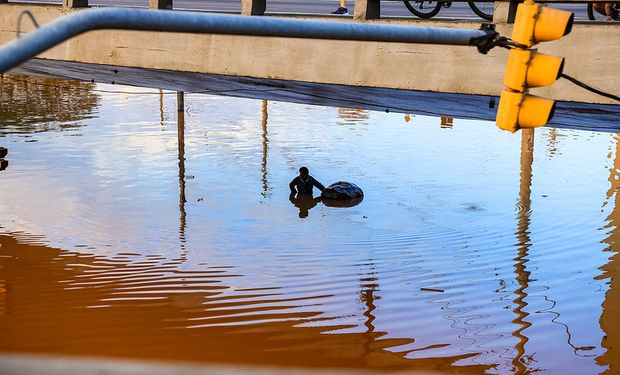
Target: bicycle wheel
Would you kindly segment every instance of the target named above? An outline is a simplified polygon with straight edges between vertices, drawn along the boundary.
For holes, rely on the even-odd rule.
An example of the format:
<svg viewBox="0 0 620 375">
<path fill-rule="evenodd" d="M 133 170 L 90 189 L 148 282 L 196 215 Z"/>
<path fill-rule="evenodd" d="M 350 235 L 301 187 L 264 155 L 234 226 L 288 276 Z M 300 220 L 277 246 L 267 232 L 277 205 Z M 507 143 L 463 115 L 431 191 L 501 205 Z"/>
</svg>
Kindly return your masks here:
<svg viewBox="0 0 620 375">
<path fill-rule="evenodd" d="M 486 20 L 492 21 L 493 17 L 494 7 L 494 2 L 474 2 L 472 1 L 467 3 L 475 14 L 482 18 Z"/>
<path fill-rule="evenodd" d="M 588 3 L 587 5 L 587 9 L 588 19 L 591 20 L 597 20 L 597 17 L 595 17 L 595 12 L 593 8 L 593 4 L 592 3 Z"/>
<path fill-rule="evenodd" d="M 418 17 L 423 18 L 431 18 L 438 14 L 442 6 L 442 2 L 431 0 L 432 1 L 414 0 L 411 1 L 407 0 L 402 1 L 410 12 Z"/>
<path fill-rule="evenodd" d="M 593 3 L 588 3 L 587 5 L 587 9 L 588 19 L 594 21 L 605 21 L 607 20 L 606 16 L 603 10 L 603 12 L 598 11 L 593 7 Z"/>
</svg>

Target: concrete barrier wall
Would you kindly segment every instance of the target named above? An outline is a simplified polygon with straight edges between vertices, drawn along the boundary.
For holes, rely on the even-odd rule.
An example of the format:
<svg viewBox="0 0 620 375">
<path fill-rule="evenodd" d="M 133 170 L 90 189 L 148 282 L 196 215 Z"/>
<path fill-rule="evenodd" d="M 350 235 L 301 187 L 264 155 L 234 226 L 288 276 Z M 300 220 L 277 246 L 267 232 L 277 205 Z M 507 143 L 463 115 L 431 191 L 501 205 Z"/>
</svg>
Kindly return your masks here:
<svg viewBox="0 0 620 375">
<path fill-rule="evenodd" d="M 487 55 L 480 54 L 474 47 L 417 45 L 396 43 L 355 42 L 298 39 L 107 30 L 90 32 L 60 45 L 38 57 L 48 59 L 133 67 L 231 75 L 349 85 L 488 95 L 498 95 L 501 90 L 507 50 L 496 48 Z M 577 24 L 568 36 L 559 41 L 541 45 L 540 51 L 566 57 L 565 73 L 604 91 L 618 93 L 615 73 L 620 61 L 620 55 L 610 52 L 617 47 L 620 38 L 620 28 L 611 24 Z M 76 10 L 61 7 L 9 3 L 0 5 L 0 44 L 15 38 L 17 17 L 27 8 L 41 24 Z M 560 80 L 551 87 L 537 90 L 533 93 L 564 101 L 617 104 L 610 100 L 588 92 L 564 80 Z M 478 28 L 480 23 L 407 20 L 378 20 L 369 22 L 381 23 L 386 22 L 445 27 Z M 510 35 L 511 25 L 499 24 L 498 31 L 503 35 Z M 28 30 L 33 28 L 26 18 L 23 27 Z M 332 22 L 352 22 L 347 19 Z"/>
</svg>

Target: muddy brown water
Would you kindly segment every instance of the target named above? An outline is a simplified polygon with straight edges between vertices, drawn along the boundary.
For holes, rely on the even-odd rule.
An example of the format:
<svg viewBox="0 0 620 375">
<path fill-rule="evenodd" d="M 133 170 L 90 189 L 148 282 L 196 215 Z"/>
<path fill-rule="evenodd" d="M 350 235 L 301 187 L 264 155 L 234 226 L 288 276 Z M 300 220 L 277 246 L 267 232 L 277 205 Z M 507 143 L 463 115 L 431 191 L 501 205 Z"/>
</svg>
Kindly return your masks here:
<svg viewBox="0 0 620 375">
<path fill-rule="evenodd" d="M 6 75 L 0 85 L 0 146 L 8 148 L 8 166 L 0 175 L 0 351 L 321 368 L 437 369 L 470 373 L 543 373 L 586 374 L 619 371 L 620 297 L 616 295 L 620 172 L 617 134 L 548 129 L 511 134 L 499 131 L 492 123 L 333 108 L 186 93 L 183 148 L 178 147 L 176 94 L 153 90 Z M 288 183 L 302 164 L 324 185 L 339 180 L 350 180 L 365 190 L 364 201 L 353 207 L 332 207 L 316 201 L 301 207 L 289 201 Z"/>
</svg>

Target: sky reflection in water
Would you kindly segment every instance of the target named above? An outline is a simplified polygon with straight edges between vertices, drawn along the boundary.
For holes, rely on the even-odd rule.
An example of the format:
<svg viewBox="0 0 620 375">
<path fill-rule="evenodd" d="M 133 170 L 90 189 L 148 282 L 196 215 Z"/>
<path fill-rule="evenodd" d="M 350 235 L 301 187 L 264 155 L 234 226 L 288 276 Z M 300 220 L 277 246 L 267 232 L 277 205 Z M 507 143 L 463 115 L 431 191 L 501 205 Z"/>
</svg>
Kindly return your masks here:
<svg viewBox="0 0 620 375">
<path fill-rule="evenodd" d="M 176 95 L 153 90 L 37 79 L 24 87 L 25 77 L 3 77 L 0 146 L 8 147 L 10 167 L 0 173 L 0 350 L 318 367 L 421 368 L 459 369 L 471 373 L 526 372 L 539 369 L 551 373 L 577 374 L 619 371 L 618 339 L 620 298 L 615 293 L 617 242 L 618 137 L 614 134 L 547 129 L 511 134 L 499 131 L 490 123 L 436 118 L 186 94 L 185 147 L 178 149 Z M 365 190 L 364 202 L 351 208 L 329 207 L 319 202 L 303 215 L 288 199 L 288 184 L 302 164 L 324 185 L 341 179 L 354 182 Z M 47 85 L 72 87 L 70 104 L 62 90 L 50 94 L 36 90 Z M 35 113 L 42 100 L 49 102 L 42 117 Z"/>
</svg>

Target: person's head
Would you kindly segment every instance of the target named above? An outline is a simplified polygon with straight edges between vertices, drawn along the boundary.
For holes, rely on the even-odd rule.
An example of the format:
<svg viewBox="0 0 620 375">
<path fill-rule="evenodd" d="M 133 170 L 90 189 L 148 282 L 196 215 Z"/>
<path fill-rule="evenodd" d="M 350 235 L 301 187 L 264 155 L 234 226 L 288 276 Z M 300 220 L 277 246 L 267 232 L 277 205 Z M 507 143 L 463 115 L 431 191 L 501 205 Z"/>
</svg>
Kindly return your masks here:
<svg viewBox="0 0 620 375">
<path fill-rule="evenodd" d="M 300 176 L 301 176 L 305 177 L 309 175 L 309 171 L 307 167 L 303 166 L 300 169 L 299 167 Z"/>
</svg>

